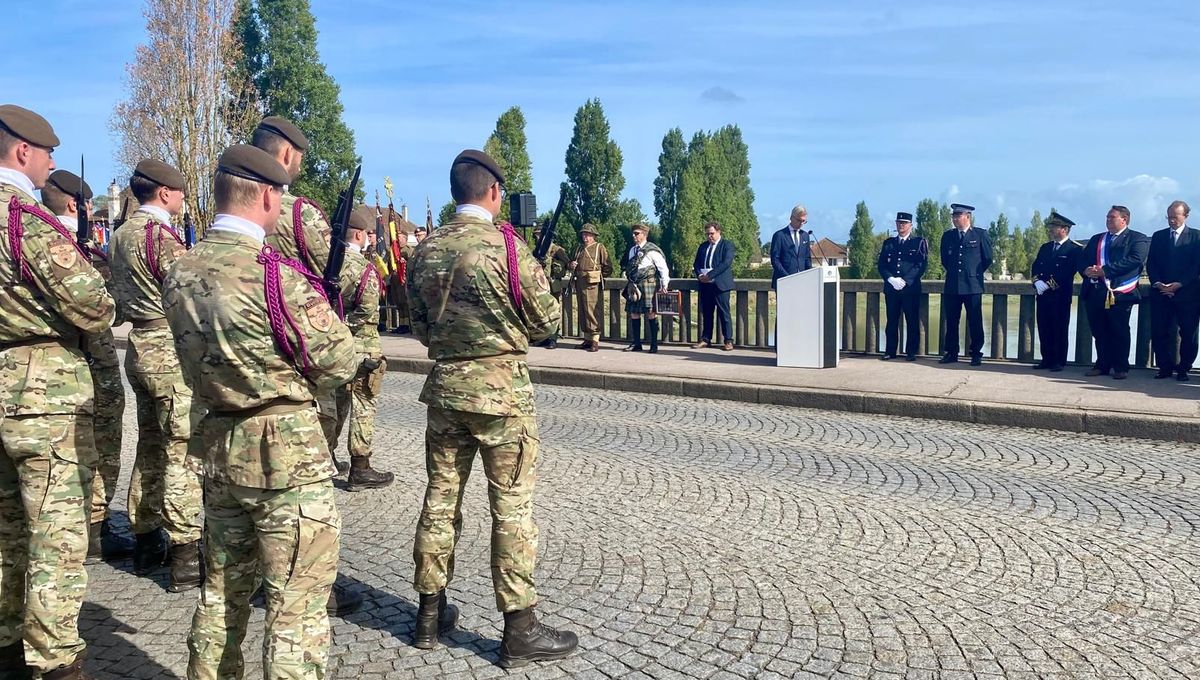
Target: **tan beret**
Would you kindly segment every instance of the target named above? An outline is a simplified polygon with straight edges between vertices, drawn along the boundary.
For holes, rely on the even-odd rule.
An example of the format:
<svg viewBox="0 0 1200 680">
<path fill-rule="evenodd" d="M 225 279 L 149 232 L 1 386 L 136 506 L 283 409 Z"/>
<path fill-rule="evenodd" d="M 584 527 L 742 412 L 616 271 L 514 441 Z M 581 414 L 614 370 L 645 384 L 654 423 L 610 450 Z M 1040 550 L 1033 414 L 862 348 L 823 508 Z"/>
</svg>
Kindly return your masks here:
<svg viewBox="0 0 1200 680">
<path fill-rule="evenodd" d="M 650 229 L 648 225 L 638 223 L 632 226 L 631 230 L 634 232 L 641 231 L 647 235 L 650 233 Z"/>
<path fill-rule="evenodd" d="M 52 149 L 61 143 L 49 122 L 37 113 L 13 104 L 0 105 L 0 126 L 17 137 L 33 145 Z"/>
<path fill-rule="evenodd" d="M 284 118 L 277 116 L 269 116 L 259 123 L 258 129 L 265 130 L 284 138 L 301 151 L 305 151 L 309 145 L 309 140 L 299 128 L 291 122 Z"/>
<path fill-rule="evenodd" d="M 280 163 L 272 156 L 260 148 L 245 144 L 239 144 L 230 147 L 223 152 L 218 161 L 218 171 L 258 183 L 282 187 L 290 182 L 290 176 Z"/>
<path fill-rule="evenodd" d="M 154 183 L 172 189 L 181 190 L 185 189 L 185 180 L 182 174 L 174 167 L 161 161 L 149 159 L 138 162 L 133 174 L 134 177 L 141 177 Z"/>
<path fill-rule="evenodd" d="M 79 177 L 70 171 L 60 169 L 52 173 L 48 178 L 48 182 L 66 194 L 73 196 L 79 191 L 81 181 Z M 82 187 L 85 200 L 89 200 L 93 198 L 93 191 L 87 183 L 83 180 Z"/>
<path fill-rule="evenodd" d="M 374 209 L 364 205 L 358 205 L 352 211 L 349 218 L 349 228 L 373 232 L 376 228 L 376 213 Z"/>
<path fill-rule="evenodd" d="M 452 166 L 466 163 L 469 164 L 479 165 L 489 171 L 497 180 L 501 184 L 505 184 L 505 179 L 502 171 L 497 163 L 491 156 L 484 152 L 472 149 L 468 149 L 461 152 L 454 160 Z"/>
</svg>

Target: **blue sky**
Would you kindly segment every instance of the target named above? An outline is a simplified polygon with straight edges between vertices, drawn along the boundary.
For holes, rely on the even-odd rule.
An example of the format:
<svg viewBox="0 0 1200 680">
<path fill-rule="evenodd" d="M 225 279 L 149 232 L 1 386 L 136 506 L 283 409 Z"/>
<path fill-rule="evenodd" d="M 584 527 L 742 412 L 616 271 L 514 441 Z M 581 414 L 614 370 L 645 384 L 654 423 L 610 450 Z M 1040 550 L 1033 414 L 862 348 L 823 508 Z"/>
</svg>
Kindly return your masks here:
<svg viewBox="0 0 1200 680">
<path fill-rule="evenodd" d="M 342 89 L 346 121 L 355 132 L 370 195 L 389 174 L 413 213 L 421 214 L 428 194 L 436 210 L 447 198 L 448 163 L 461 148 L 482 146 L 500 113 L 515 104 L 525 111 L 535 185 L 543 210 L 553 205 L 575 110 L 590 97 L 600 97 L 624 157 L 625 192 L 652 213 L 652 186 L 663 134 L 674 125 L 690 134 L 736 122 L 750 148 L 751 178 L 764 239 L 784 222 L 793 203 L 806 203 L 816 233 L 844 240 L 857 202 L 865 199 L 879 229 L 924 197 L 973 203 L 984 226 L 1002 210 L 1020 224 L 1052 205 L 1078 222 L 1077 238 L 1101 229 L 1106 208 L 1116 201 L 1132 208 L 1134 227 L 1149 231 L 1162 227 L 1166 205 L 1175 197 L 1200 203 L 1196 132 L 1200 114 L 1200 3 L 1083 1 L 958 3 L 607 1 L 455 2 L 313 1 L 322 58 Z M 144 30 L 138 1 L 47 0 L 10 7 L 9 26 L 55 20 L 44 37 L 26 31 L 30 50 L 6 49 L 0 82 L 5 100 L 31 107 L 49 117 L 64 141 L 55 158 L 68 169 L 86 152 L 93 187 L 128 172 L 116 166 L 108 120 L 124 89 L 124 70 Z"/>
</svg>

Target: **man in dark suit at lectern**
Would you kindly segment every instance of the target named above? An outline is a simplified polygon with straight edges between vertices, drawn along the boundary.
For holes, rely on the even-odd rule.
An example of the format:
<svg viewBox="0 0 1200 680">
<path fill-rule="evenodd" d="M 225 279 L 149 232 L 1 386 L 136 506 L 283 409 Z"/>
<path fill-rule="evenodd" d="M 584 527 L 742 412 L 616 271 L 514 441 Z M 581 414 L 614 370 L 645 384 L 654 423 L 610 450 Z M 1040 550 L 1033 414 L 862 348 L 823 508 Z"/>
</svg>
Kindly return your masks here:
<svg viewBox="0 0 1200 680">
<path fill-rule="evenodd" d="M 1138 283 L 1142 268 L 1147 260 L 1150 240 L 1145 234 L 1129 229 L 1130 212 L 1126 206 L 1113 205 L 1106 217 L 1106 231 L 1092 237 L 1080 255 L 1079 268 L 1085 278 L 1081 292 L 1081 300 L 1085 307 L 1097 349 L 1097 358 L 1093 368 L 1084 375 L 1091 377 L 1111 374 L 1115 380 L 1127 379 L 1129 367 L 1130 332 L 1129 322 L 1132 309 L 1141 299 Z"/>
<path fill-rule="evenodd" d="M 959 324 L 962 308 L 966 308 L 970 343 L 968 348 L 971 357 L 970 364 L 975 367 L 981 365 L 984 334 L 982 311 L 982 297 L 984 285 L 984 274 L 992 263 L 992 244 L 987 230 L 972 227 L 973 205 L 951 204 L 953 229 L 943 233 L 940 252 L 945 274 L 942 298 L 942 313 L 947 322 L 943 342 L 943 356 L 938 362 L 944 364 L 957 362 L 959 357 Z"/>
<path fill-rule="evenodd" d="M 1045 223 L 1051 240 L 1040 247 L 1031 269 L 1032 284 L 1036 291 L 1036 323 L 1042 359 L 1034 368 L 1061 372 L 1066 365 L 1069 345 L 1069 327 L 1073 294 L 1073 283 L 1075 279 L 1081 247 L 1069 238 L 1069 231 L 1075 222 L 1053 211 Z"/>
<path fill-rule="evenodd" d="M 1185 226 L 1191 208 L 1184 201 L 1174 201 L 1167 209 L 1168 227 L 1152 234 L 1146 269 L 1151 284 L 1150 305 L 1153 347 L 1158 371 L 1154 378 L 1161 379 L 1175 375 L 1178 381 L 1187 381 L 1189 372 L 1197 356 L 1200 318 L 1200 230 Z M 1180 346 L 1176 362 L 1176 341 Z M 1177 327 L 1178 334 L 1172 331 L 1173 327 Z"/>
<path fill-rule="evenodd" d="M 720 320 L 720 338 L 723 342 L 722 350 L 733 351 L 733 334 L 729 302 L 730 292 L 734 287 L 732 268 L 735 257 L 735 250 L 732 242 L 721 237 L 721 224 L 715 221 L 704 225 L 707 241 L 699 246 L 694 262 L 694 271 L 699 283 L 699 303 L 702 322 L 700 340 L 692 348 L 697 349 L 708 347 L 713 343 L 714 311 Z"/>
<path fill-rule="evenodd" d="M 772 266 L 772 289 L 775 289 L 779 278 L 808 270 L 812 267 L 811 252 L 811 240 L 807 231 L 803 228 L 807 220 L 807 211 L 803 205 L 797 205 L 792 209 L 789 225 L 775 232 L 772 238 L 770 254 Z"/>
</svg>

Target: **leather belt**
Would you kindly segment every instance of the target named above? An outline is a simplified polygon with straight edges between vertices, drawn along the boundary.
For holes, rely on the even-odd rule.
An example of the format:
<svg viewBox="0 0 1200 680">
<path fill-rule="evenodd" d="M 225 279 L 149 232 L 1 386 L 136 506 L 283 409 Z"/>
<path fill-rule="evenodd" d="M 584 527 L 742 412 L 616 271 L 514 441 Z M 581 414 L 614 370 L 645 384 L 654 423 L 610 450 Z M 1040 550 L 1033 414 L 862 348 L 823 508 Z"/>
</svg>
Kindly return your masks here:
<svg viewBox="0 0 1200 680">
<path fill-rule="evenodd" d="M 4 343 L 0 343 L 0 351 L 14 348 L 23 347 L 39 348 L 46 347 L 68 347 L 68 340 L 60 338 L 36 337 L 23 340 Z"/>
<path fill-rule="evenodd" d="M 248 418 L 262 416 L 288 414 L 303 411 L 316 406 L 314 401 L 298 402 L 283 398 L 278 398 L 257 406 L 245 409 L 229 410 L 213 410 L 213 415 L 220 417 Z"/>
<path fill-rule="evenodd" d="M 155 329 L 169 326 L 168 320 L 164 317 L 155 319 L 134 320 L 131 322 L 133 329 L 139 330 L 148 329 Z"/>
</svg>

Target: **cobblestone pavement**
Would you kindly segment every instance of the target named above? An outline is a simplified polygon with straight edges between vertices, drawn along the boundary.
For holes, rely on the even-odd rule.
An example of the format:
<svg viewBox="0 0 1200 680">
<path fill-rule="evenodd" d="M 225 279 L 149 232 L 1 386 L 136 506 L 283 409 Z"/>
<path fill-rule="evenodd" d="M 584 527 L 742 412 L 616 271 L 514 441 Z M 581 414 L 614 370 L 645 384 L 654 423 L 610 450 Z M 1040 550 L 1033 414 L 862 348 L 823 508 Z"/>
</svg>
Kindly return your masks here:
<svg viewBox="0 0 1200 680">
<path fill-rule="evenodd" d="M 471 481 L 451 598 L 463 607 L 462 628 L 447 645 L 428 652 L 410 647 L 416 598 L 410 586 L 412 537 L 424 482 L 420 375 L 388 375 L 377 434 L 376 466 L 397 472 L 397 484 L 382 491 L 337 494 L 345 522 L 341 569 L 367 597 L 365 609 L 335 623 L 332 674 L 341 678 L 859 678 L 1200 678 L 1200 593 L 1197 538 L 1200 468 L 1195 446 L 1135 440 L 544 386 L 538 388 L 542 444 L 537 519 L 540 525 L 539 612 L 548 622 L 581 632 L 581 652 L 567 660 L 509 674 L 495 666 L 502 620 L 493 607 L 488 564 L 488 526 L 483 475 L 479 468 Z M 151 579 L 132 576 L 128 562 L 94 567 L 82 627 L 91 648 L 87 667 L 100 678 L 179 678 L 186 665 L 185 638 L 197 593 L 168 594 L 165 571 Z M 262 610 L 258 610 L 245 643 L 250 677 L 260 677 Z M 131 394 L 126 433 L 135 433 Z"/>
</svg>

